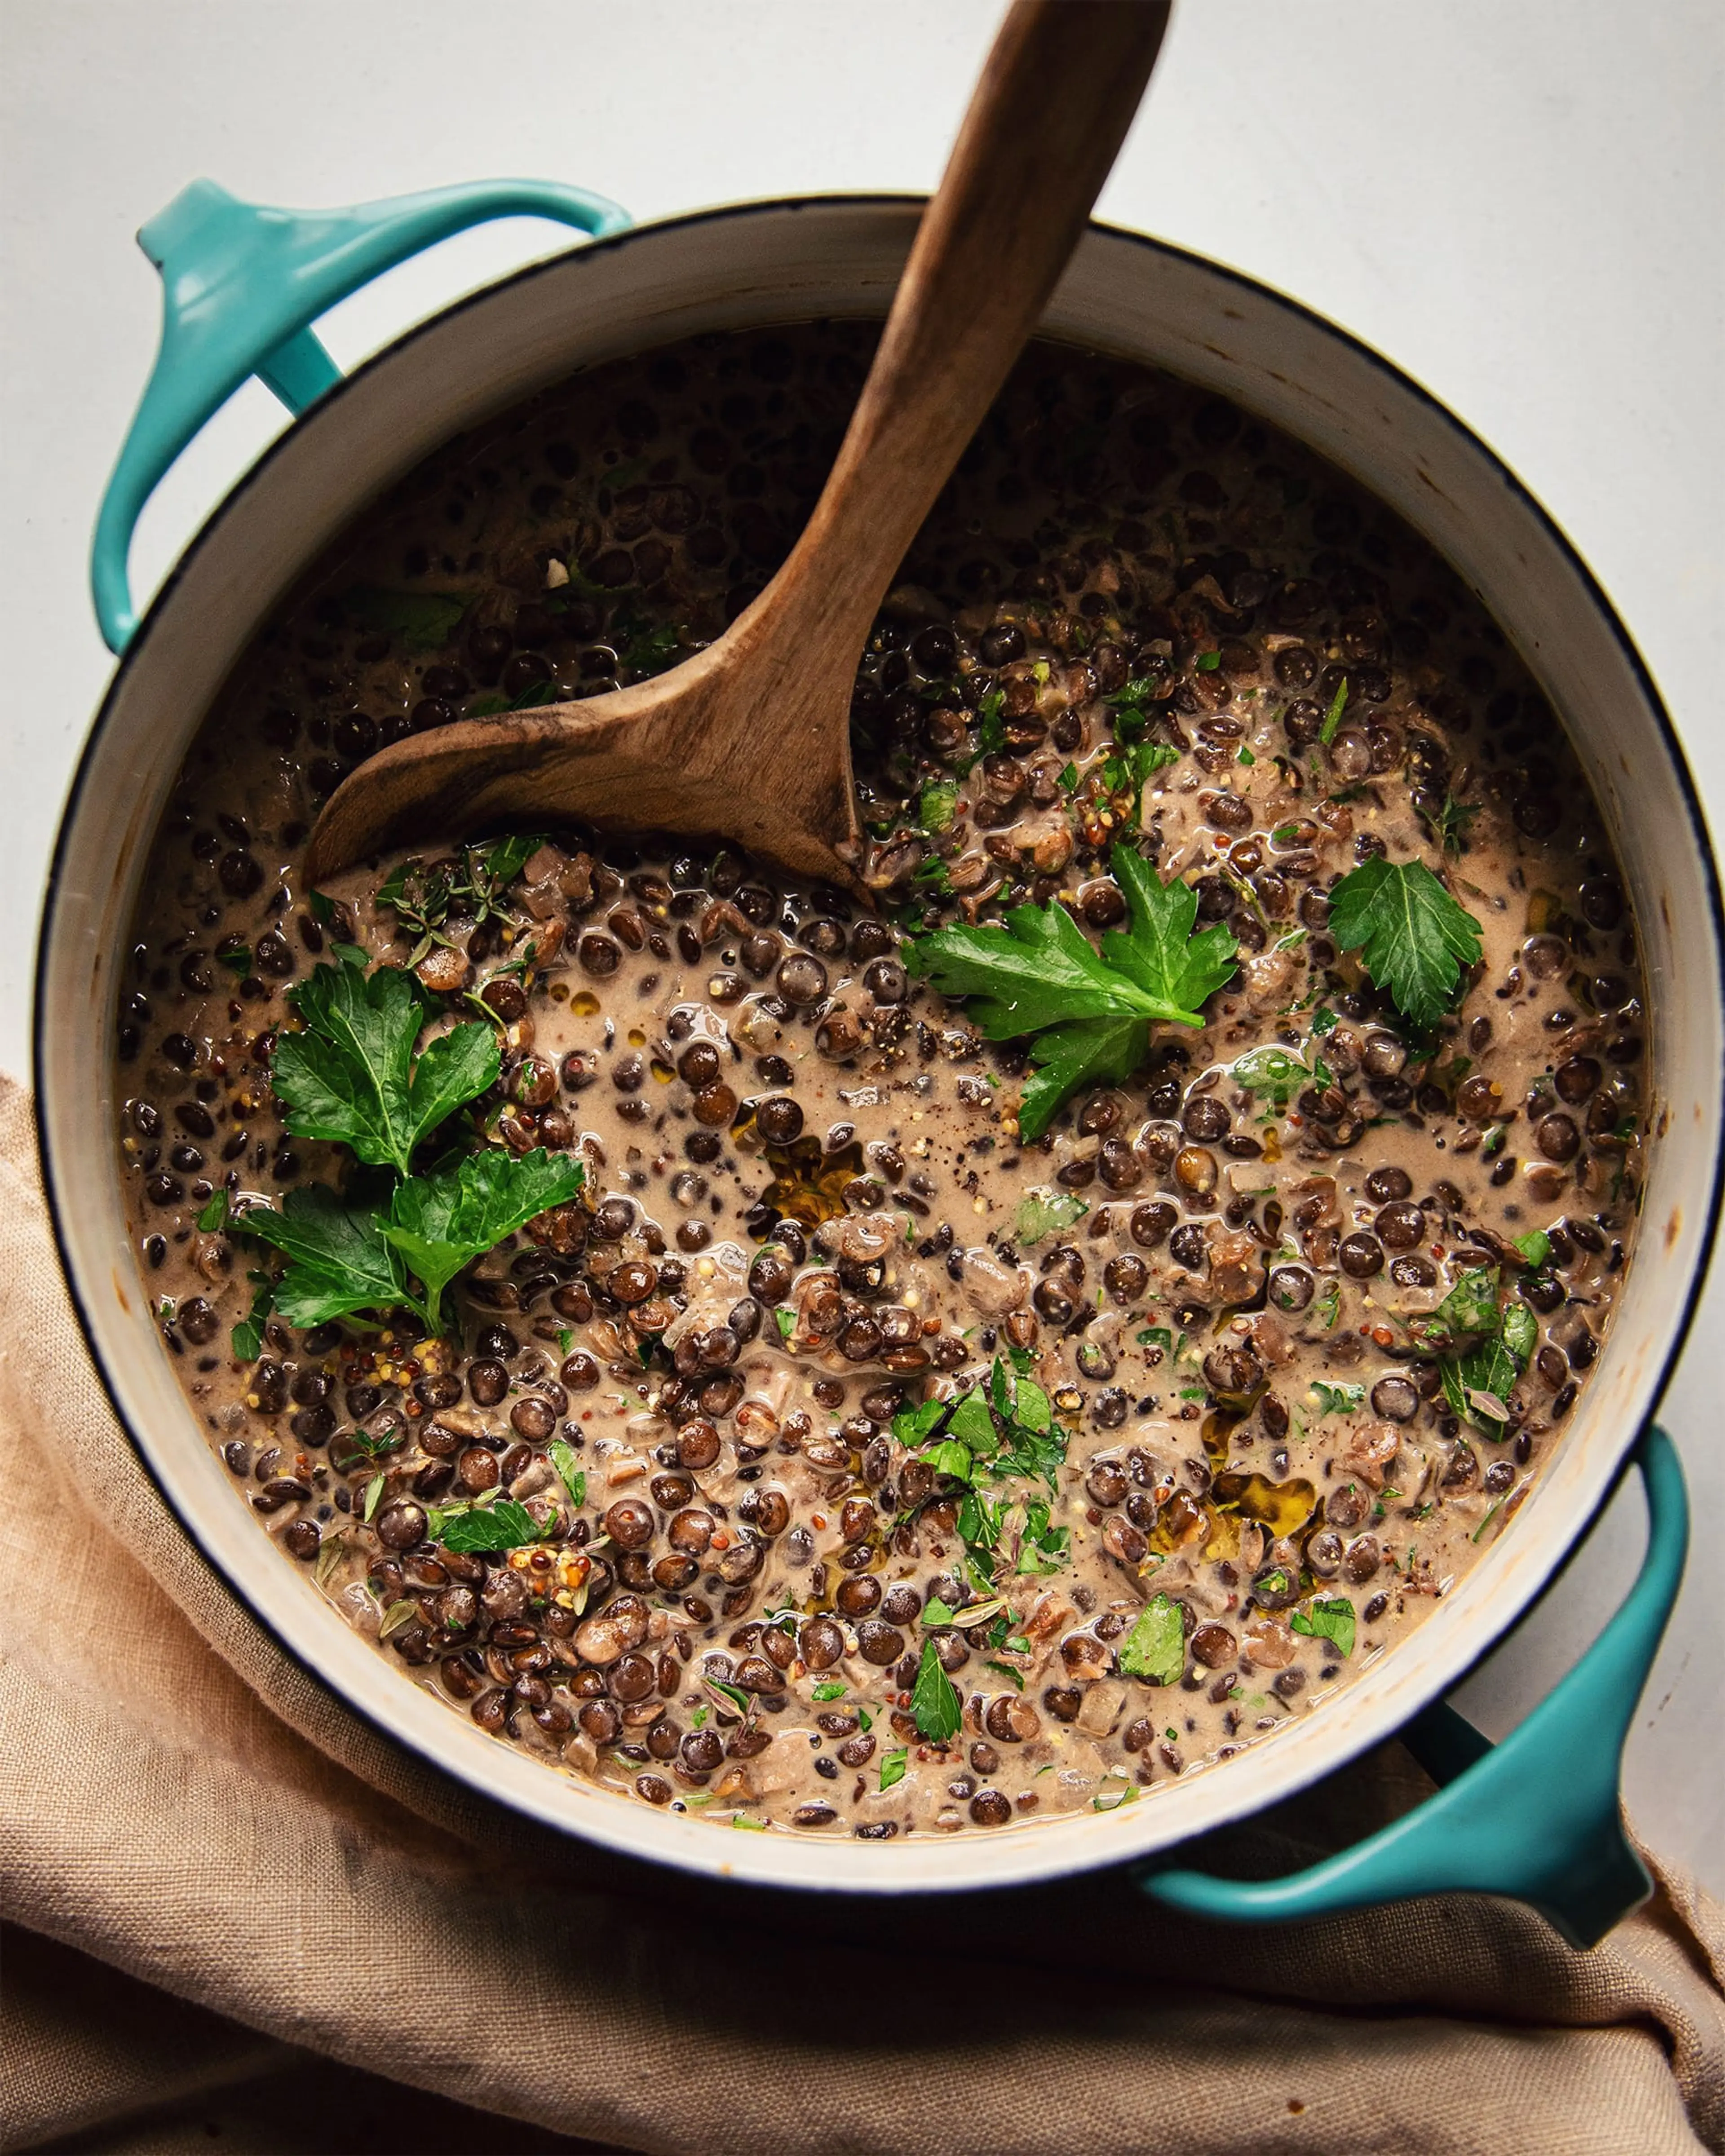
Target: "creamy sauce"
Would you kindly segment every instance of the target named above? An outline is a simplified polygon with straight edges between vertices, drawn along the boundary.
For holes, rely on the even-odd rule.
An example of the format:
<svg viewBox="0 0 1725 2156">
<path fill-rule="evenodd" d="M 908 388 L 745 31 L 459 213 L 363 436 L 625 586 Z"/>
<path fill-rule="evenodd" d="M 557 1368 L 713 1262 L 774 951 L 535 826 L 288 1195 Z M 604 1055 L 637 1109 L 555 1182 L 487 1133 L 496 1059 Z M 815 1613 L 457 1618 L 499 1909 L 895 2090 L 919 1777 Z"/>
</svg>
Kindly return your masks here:
<svg viewBox="0 0 1725 2156">
<path fill-rule="evenodd" d="M 1412 1628 L 1511 1523 L 1599 1351 L 1630 1244 L 1640 1185 L 1641 1005 L 1632 927 L 1598 822 L 1558 725 L 1481 611 L 1407 531 L 1294 444 L 1168 379 L 1040 348 L 1029 357 L 914 552 L 860 670 L 855 711 L 875 913 L 717 850 L 549 833 L 486 919 L 451 917 L 428 949 L 377 896 L 398 860 L 365 864 L 312 904 L 295 865 L 316 801 L 377 741 L 504 699 L 599 688 L 671 662 L 744 604 L 798 528 L 866 359 L 866 332 L 831 326 L 696 345 L 588 375 L 451 447 L 362 521 L 248 656 L 201 735 L 158 842 L 122 1025 L 123 1154 L 140 1245 L 187 1393 L 271 1537 L 416 1681 L 555 1768 L 726 1822 L 884 1838 L 1118 1807 L 1306 1716 Z M 340 1150 L 287 1138 L 268 1075 L 287 992 L 338 941 L 419 970 L 444 1023 L 490 1012 L 506 1061 L 471 1142 L 578 1153 L 583 1192 L 493 1253 L 454 1291 L 459 1336 L 271 1323 L 259 1360 L 228 1353 L 260 1254 L 197 1219 L 224 1183 L 234 1206 L 346 1173 Z M 1106 849 L 1127 836 L 1235 932 L 1241 963 L 1195 1031 L 1161 1026 L 1131 1083 L 1076 1095 L 1039 1144 L 1019 1146 L 1014 1111 L 1029 1065 L 904 970 L 905 933 L 1060 898 L 1093 930 L 1120 917 Z M 1328 936 L 1327 889 L 1377 850 L 1437 868 L 1482 927 L 1485 955 L 1451 1016 L 1423 1041 Z M 980 1545 L 963 1489 L 905 1439 L 905 1410 L 988 1383 L 995 1366 L 1050 1403 L 1052 1465 L 978 1480 L 995 1539 Z M 1459 1280 L 1486 1268 L 1536 1323 L 1523 1372 L 1460 1399 L 1420 1333 Z M 465 1557 L 426 1538 L 433 1507 L 506 1489 L 542 1531 L 516 1551 Z M 945 1744 L 920 1733 L 912 1690 L 929 1640 L 963 1711 Z M 1171 1604 L 1185 1645 L 1155 1682 L 1131 1645 Z M 1170 752 L 1154 770 L 1124 768 L 1132 735 Z M 1271 1086 L 1240 1063 L 1265 1049 L 1288 1059 Z M 579 1503 L 551 1447 L 580 1460 Z"/>
</svg>

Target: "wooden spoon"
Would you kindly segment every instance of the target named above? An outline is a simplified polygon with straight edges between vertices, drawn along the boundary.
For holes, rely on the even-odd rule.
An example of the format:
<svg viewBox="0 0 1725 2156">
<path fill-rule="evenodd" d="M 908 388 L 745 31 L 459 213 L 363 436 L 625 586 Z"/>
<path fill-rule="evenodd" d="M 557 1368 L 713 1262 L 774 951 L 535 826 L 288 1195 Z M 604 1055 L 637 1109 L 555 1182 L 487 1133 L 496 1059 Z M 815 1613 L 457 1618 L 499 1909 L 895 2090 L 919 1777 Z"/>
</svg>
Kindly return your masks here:
<svg viewBox="0 0 1725 2156">
<path fill-rule="evenodd" d="M 859 887 L 863 850 L 853 795 L 848 719 L 856 667 L 880 606 L 915 536 L 1039 319 L 1134 116 L 1167 27 L 1167 0 L 1014 0 L 993 44 L 942 181 L 923 218 L 860 401 L 809 524 L 773 581 L 716 643 L 660 676 L 593 698 L 462 721 L 397 742 L 362 763 L 336 790 L 316 823 L 306 854 L 306 880 L 314 886 L 345 865 L 410 839 L 568 815 L 602 826 L 727 838 L 800 874 Z"/>
</svg>

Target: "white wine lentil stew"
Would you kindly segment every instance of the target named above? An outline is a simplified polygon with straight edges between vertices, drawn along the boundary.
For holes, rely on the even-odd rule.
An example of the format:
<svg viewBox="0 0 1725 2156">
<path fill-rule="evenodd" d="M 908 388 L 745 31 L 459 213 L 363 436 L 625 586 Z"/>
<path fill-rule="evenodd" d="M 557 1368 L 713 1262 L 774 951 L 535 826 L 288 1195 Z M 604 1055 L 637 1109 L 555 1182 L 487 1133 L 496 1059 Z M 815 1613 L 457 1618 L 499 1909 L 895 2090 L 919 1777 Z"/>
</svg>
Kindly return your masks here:
<svg viewBox="0 0 1725 2156">
<path fill-rule="evenodd" d="M 722 845 L 547 827 L 375 860 L 314 891 L 298 865 L 317 806 L 361 757 L 411 731 L 639 680 L 714 639 L 777 567 L 812 505 L 868 362 L 875 331 L 842 322 L 695 341 L 585 372 L 444 448 L 350 529 L 248 653 L 198 735 L 155 844 L 120 1015 L 121 1158 L 166 1351 L 262 1534 L 414 1682 L 553 1769 L 735 1828 L 876 1838 L 985 1830 L 1140 1800 L 1312 1713 L 1409 1631 L 1510 1525 L 1600 1352 L 1642 1184 L 1644 1009 L 1633 925 L 1599 819 L 1557 720 L 1480 606 L 1425 544 L 1328 466 L 1230 404 L 1144 369 L 1033 346 L 947 490 L 882 609 L 855 680 L 853 730 L 870 903 L 785 880 Z"/>
</svg>

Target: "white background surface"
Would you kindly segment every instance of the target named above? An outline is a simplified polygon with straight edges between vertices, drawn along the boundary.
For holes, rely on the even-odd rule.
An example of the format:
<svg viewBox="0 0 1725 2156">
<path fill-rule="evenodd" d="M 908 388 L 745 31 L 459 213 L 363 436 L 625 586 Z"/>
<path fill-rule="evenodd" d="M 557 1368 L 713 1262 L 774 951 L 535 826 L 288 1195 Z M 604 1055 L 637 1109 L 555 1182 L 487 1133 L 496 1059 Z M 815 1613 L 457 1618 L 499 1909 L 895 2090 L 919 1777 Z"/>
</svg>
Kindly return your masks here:
<svg viewBox="0 0 1725 2156">
<path fill-rule="evenodd" d="M 1 646 L 7 661 L 0 741 L 0 916 L 19 925 L 0 948 L 0 1069 L 28 1069 L 28 937 L 70 764 L 110 670 L 85 598 L 87 537 L 101 488 L 154 352 L 157 288 L 131 236 L 187 179 L 206 173 L 249 198 L 313 208 L 501 174 L 562 178 L 614 197 L 641 220 L 710 203 L 794 192 L 931 188 L 994 23 L 996 0 L 0 0 Z M 1724 608 L 1725 17 L 1714 0 L 1447 0 L 1439 8 L 1364 0 L 1183 0 L 1150 95 L 1098 213 L 1219 258 L 1290 292 L 1384 351 L 1473 424 L 1564 525 L 1615 599 L 1671 706 L 1715 822 L 1725 830 L 1725 741 L 1714 653 Z M 1725 1891 L 1725 1690 L 1714 1523 L 1725 1503 L 1719 1354 L 1725 1332 L 1725 1269 L 1719 1268 L 1666 1410 L 1685 1458 L 1700 1529 L 1685 1595 L 1630 1740 L 1625 1790 L 1647 1838 Z M 1568 1663 L 1631 1577 L 1640 1544 L 1639 1500 L 1622 1498 L 1538 1615 L 1469 1685 L 1460 1703 L 1500 1734 Z M 398 271 L 325 319 L 324 340 L 348 364 L 444 301 L 547 249 L 547 227 L 516 223 L 470 234 Z M 133 564 L 141 598 L 284 415 L 255 384 L 235 398 L 165 485 L 141 526 Z"/>
</svg>

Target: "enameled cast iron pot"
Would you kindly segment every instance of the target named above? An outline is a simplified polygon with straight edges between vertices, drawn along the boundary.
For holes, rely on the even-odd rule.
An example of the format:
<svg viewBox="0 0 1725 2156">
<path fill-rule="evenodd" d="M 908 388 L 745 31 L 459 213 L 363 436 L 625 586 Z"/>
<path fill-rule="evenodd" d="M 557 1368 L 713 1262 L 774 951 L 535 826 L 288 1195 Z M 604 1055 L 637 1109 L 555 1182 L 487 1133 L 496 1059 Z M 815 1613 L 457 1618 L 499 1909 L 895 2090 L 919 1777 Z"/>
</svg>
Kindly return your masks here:
<svg viewBox="0 0 1725 2156">
<path fill-rule="evenodd" d="M 1050 338 L 1166 368 L 1263 415 L 1351 473 L 1430 540 L 1481 597 L 1563 717 L 1602 808 L 1630 889 L 1650 990 L 1655 1127 L 1640 1238 L 1605 1354 L 1520 1516 L 1411 1637 L 1317 1711 L 1226 1764 L 1160 1787 L 1147 1801 L 1009 1831 L 876 1844 L 776 1833 L 737 1834 L 602 1793 L 483 1735 L 351 1631 L 300 1569 L 270 1552 L 175 1382 L 127 1229 L 111 1144 L 116 981 L 151 836 L 187 747 L 233 665 L 301 571 L 366 503 L 448 437 L 577 369 L 704 331 L 886 311 L 921 209 L 904 198 L 803 198 L 710 212 L 633 231 L 614 207 L 568 188 L 511 182 L 317 216 L 254 208 L 198 182 L 140 234 L 167 285 L 163 348 L 98 524 L 94 585 L 105 634 L 123 657 L 85 749 L 60 830 L 46 901 L 37 979 L 36 1077 L 42 1158 L 63 1260 L 95 1362 L 145 1462 L 188 1532 L 282 1645 L 374 1723 L 480 1790 L 552 1825 L 661 1862 L 778 1886 L 890 1893 L 1017 1883 L 1127 1859 L 1151 1894 L 1224 1917 L 1297 1917 L 1454 1886 L 1517 1895 L 1591 1944 L 1648 1887 L 1617 1822 L 1620 1746 L 1681 1576 L 1687 1521 L 1675 1454 L 1650 1419 L 1696 1301 L 1717 1195 L 1721 1155 L 1722 981 L 1719 895 L 1701 811 L 1670 723 L 1623 626 L 1558 530 L 1488 449 L 1416 385 L 1350 337 L 1259 284 L 1145 237 L 1091 225 L 1044 318 Z M 1495 1751 L 1440 1701 L 1541 1594 L 1635 1455 L 1649 1494 L 1649 1553 L 1632 1596 L 1563 1683 Z M 1373 1840 L 1292 1880 L 1248 1886 L 1169 1868 L 1165 1853 L 1202 1830 L 1255 1811 L 1399 1731 L 1445 1785 L 1428 1804 Z M 382 269 L 465 224 L 521 213 L 552 216 L 601 236 L 450 308 L 342 380 L 306 326 Z M 132 525 L 155 482 L 206 417 L 252 372 L 305 413 L 211 516 L 133 634 L 125 567 Z"/>
</svg>

